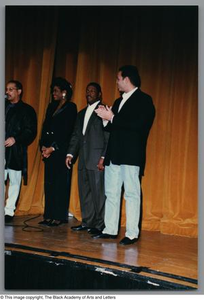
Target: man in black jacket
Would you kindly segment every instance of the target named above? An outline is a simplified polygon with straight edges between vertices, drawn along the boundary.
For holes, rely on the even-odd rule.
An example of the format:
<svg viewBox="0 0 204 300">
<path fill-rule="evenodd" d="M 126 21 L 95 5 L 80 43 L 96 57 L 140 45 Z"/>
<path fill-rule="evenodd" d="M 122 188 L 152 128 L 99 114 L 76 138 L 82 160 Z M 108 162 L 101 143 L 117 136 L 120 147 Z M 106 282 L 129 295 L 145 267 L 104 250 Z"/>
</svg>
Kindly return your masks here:
<svg viewBox="0 0 204 300">
<path fill-rule="evenodd" d="M 109 141 L 105 158 L 105 192 L 106 196 L 105 213 L 105 227 L 102 233 L 92 237 L 97 238 L 116 238 L 118 233 L 118 227 L 120 211 L 121 188 L 124 184 L 124 197 L 126 201 L 126 231 L 125 236 L 119 243 L 123 245 L 133 244 L 138 240 L 139 232 L 140 211 L 141 199 L 141 178 L 144 174 L 146 155 L 146 148 L 147 140 L 155 115 L 155 109 L 151 97 L 140 90 L 140 77 L 135 66 L 128 65 L 120 68 L 116 80 L 118 89 L 122 96 L 114 102 L 112 109 L 108 107 L 104 108 L 103 105 L 94 111 L 109 124 L 105 127 L 110 133 Z"/>
<path fill-rule="evenodd" d="M 22 175 L 23 175 L 25 186 L 27 183 L 27 146 L 32 143 L 36 136 L 37 132 L 37 119 L 35 111 L 31 106 L 27 104 L 22 101 L 23 88 L 22 84 L 18 81 L 14 80 L 10 80 L 6 86 L 6 92 L 5 115 L 5 181 L 9 178 L 8 194 L 8 198 L 6 199 L 5 212 L 5 222 L 8 222 L 12 220 L 14 215 L 17 200 L 19 195 L 21 183 Z"/>
</svg>

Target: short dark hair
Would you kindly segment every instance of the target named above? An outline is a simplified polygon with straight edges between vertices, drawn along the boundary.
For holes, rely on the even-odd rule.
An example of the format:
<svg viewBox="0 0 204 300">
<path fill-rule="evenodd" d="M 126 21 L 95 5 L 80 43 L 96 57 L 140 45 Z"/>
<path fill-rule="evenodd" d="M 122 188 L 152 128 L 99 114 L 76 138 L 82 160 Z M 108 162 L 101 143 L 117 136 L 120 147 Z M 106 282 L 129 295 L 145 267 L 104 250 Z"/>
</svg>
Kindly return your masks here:
<svg viewBox="0 0 204 300">
<path fill-rule="evenodd" d="M 51 89 L 51 93 L 53 90 L 54 86 L 57 86 L 61 91 L 66 90 L 67 92 L 66 96 L 67 100 L 71 100 L 71 99 L 73 92 L 72 85 L 65 79 L 61 77 L 57 77 L 55 78 L 54 78 L 50 87 Z"/>
<path fill-rule="evenodd" d="M 101 87 L 98 83 L 94 82 L 90 82 L 87 86 L 87 88 L 90 86 L 94 86 L 97 90 L 98 92 L 102 93 Z"/>
<path fill-rule="evenodd" d="M 21 94 L 19 95 L 20 99 L 22 99 L 23 93 L 23 86 L 21 82 L 16 80 L 11 79 L 11 80 L 8 81 L 7 84 L 11 83 L 15 84 L 15 85 L 17 89 L 17 90 L 21 90 Z"/>
<path fill-rule="evenodd" d="M 126 65 L 121 67 L 120 66 L 119 71 L 121 71 L 121 74 L 123 78 L 127 77 L 129 78 L 131 83 L 136 87 L 140 87 L 141 85 L 141 80 L 137 67 L 132 65 Z"/>
<path fill-rule="evenodd" d="M 95 82 L 91 82 L 87 85 L 86 90 L 89 86 L 93 86 L 97 89 L 98 93 L 101 93 L 101 95 L 100 99 L 102 99 L 102 91 L 101 86 L 97 83 Z"/>
</svg>

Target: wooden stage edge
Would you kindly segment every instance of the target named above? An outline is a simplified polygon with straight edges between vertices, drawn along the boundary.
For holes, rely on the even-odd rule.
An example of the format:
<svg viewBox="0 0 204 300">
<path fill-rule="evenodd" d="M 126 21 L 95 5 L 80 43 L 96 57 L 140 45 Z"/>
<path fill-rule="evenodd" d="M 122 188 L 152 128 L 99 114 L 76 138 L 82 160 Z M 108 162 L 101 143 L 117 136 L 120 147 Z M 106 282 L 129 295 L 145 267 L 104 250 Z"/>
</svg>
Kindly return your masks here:
<svg viewBox="0 0 204 300">
<path fill-rule="evenodd" d="M 168 290 L 177 291 L 181 290 L 192 291 L 198 289 L 198 257 L 198 242 L 196 238 L 190 238 L 175 236 L 163 235 L 158 232 L 142 231 L 139 241 L 133 245 L 125 246 L 120 245 L 119 242 L 124 236 L 124 228 L 121 228 L 118 238 L 114 240 L 104 240 L 100 239 L 94 240 L 88 232 L 72 232 L 71 227 L 80 223 L 74 218 L 69 218 L 69 222 L 58 227 L 48 227 L 37 224 L 42 220 L 42 216 L 19 216 L 15 217 L 12 223 L 6 224 L 5 229 L 5 290 L 74 290 L 112 290 L 116 291 L 127 290 L 133 291 L 142 290 Z"/>
</svg>

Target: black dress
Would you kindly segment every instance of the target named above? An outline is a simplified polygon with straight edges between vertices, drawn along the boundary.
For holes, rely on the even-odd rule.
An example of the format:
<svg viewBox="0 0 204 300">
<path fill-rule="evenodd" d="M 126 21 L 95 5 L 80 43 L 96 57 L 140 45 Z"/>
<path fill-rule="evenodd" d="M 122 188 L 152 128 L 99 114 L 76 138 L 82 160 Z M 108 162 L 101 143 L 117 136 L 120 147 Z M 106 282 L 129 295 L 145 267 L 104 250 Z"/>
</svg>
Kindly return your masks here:
<svg viewBox="0 0 204 300">
<path fill-rule="evenodd" d="M 66 167 L 65 162 L 68 147 L 70 139 L 74 126 L 77 114 L 77 109 L 75 104 L 71 102 L 67 102 L 54 114 L 59 103 L 59 101 L 54 101 L 48 106 L 44 123 L 43 124 L 42 133 L 40 143 L 40 147 L 44 146 L 47 147 L 54 147 L 55 151 L 48 158 L 44 158 L 45 166 L 44 180 L 45 202 L 44 219 L 63 220 L 67 220 L 68 216 L 69 199 L 70 195 L 71 176 L 72 170 L 70 170 Z"/>
</svg>

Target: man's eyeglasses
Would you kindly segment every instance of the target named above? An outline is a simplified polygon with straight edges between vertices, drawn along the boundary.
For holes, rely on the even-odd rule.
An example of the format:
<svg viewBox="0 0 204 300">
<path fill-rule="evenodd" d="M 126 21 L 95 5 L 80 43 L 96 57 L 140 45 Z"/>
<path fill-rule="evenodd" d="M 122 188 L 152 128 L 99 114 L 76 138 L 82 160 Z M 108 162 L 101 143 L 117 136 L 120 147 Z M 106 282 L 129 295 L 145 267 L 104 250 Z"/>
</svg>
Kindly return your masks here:
<svg viewBox="0 0 204 300">
<path fill-rule="evenodd" d="M 14 90 L 19 90 L 16 88 L 8 88 L 7 87 L 6 92 L 8 91 L 12 92 Z"/>
</svg>

